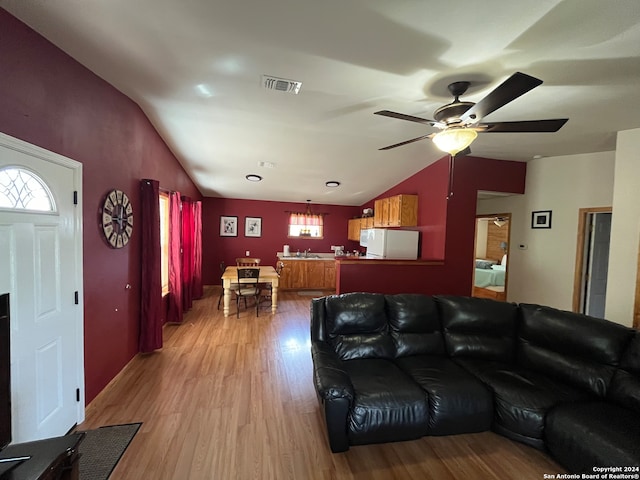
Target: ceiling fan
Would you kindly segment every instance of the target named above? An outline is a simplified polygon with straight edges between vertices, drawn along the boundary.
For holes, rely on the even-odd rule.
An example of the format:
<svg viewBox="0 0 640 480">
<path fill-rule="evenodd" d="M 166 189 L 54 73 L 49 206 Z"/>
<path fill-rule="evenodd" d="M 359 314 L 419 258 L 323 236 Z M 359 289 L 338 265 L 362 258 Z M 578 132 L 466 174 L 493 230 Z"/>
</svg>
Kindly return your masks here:
<svg viewBox="0 0 640 480">
<path fill-rule="evenodd" d="M 387 110 L 374 112 L 375 114 L 429 125 L 441 131 L 432 133 L 378 149 L 387 150 L 425 139 L 430 137 L 438 148 L 453 156 L 470 153 L 469 146 L 479 133 L 557 132 L 569 119 L 557 119 L 483 123 L 478 123 L 486 116 L 543 83 L 541 80 L 518 71 L 505 81 L 477 103 L 461 101 L 459 97 L 465 93 L 470 85 L 468 81 L 458 81 L 448 85 L 448 90 L 454 97 L 454 101 L 437 109 L 434 113 L 434 120 L 426 119 Z"/>
</svg>

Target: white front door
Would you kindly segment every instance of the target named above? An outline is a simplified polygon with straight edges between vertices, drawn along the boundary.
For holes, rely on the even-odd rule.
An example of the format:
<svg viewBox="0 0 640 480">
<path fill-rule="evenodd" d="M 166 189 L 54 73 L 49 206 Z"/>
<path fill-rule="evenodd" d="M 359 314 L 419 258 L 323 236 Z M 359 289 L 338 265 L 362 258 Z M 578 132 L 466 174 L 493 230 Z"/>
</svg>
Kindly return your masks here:
<svg viewBox="0 0 640 480">
<path fill-rule="evenodd" d="M 74 191 L 78 191 L 81 178 L 81 164 L 43 150 L 2 134 L 0 138 L 0 201 L 5 194 L 0 214 L 0 292 L 10 292 L 11 327 L 12 437 L 14 443 L 62 435 L 84 419 L 82 264 L 82 227 L 80 206 L 74 204 Z M 7 196 L 31 195 L 31 187 L 22 185 L 22 181 L 13 182 L 2 176 L 7 168 L 22 170 L 25 178 L 31 177 L 41 180 L 52 200 L 52 211 L 34 211 L 29 208 L 7 207 Z"/>
</svg>

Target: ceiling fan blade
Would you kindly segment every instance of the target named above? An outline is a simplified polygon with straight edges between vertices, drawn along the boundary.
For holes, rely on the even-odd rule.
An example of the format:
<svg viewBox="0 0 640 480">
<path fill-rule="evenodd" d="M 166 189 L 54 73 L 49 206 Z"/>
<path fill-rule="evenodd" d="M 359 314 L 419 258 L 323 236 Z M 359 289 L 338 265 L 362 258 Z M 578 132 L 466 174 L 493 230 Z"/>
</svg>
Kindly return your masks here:
<svg viewBox="0 0 640 480">
<path fill-rule="evenodd" d="M 379 115 L 410 121 L 423 124 L 427 124 L 433 126 L 438 123 L 433 120 L 425 119 L 418 117 L 413 116 L 395 112 L 386 110 L 374 112 L 374 114 Z"/>
<path fill-rule="evenodd" d="M 543 83 L 542 80 L 536 78 L 520 72 L 517 72 L 510 77 L 467 111 L 461 115 L 462 122 L 477 121 L 517 98 L 527 92 Z"/>
<path fill-rule="evenodd" d="M 408 144 L 425 139 L 425 138 L 429 138 L 433 136 L 433 134 L 427 134 L 429 135 L 425 135 L 418 137 L 399 143 L 387 146 L 379 149 L 380 150 L 387 150 L 401 146 Z"/>
<path fill-rule="evenodd" d="M 472 152 L 471 151 L 470 147 L 468 147 L 454 155 L 454 158 L 460 158 L 468 155 Z"/>
<path fill-rule="evenodd" d="M 486 133 L 519 132 L 557 132 L 569 119 L 548 119 L 546 120 L 520 121 L 507 122 L 485 123 L 478 126 L 480 127 L 484 127 L 482 131 Z"/>
</svg>

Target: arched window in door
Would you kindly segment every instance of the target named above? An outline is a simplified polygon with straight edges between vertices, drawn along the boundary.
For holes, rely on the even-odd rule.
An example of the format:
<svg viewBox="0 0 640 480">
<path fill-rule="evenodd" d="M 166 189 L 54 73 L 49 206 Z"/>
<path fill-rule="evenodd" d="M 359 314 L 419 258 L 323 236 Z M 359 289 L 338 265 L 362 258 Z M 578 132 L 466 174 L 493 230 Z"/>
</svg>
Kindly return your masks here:
<svg viewBox="0 0 640 480">
<path fill-rule="evenodd" d="M 0 169 L 0 208 L 6 209 L 23 210 L 46 212 L 55 212 L 56 210 L 54 199 L 50 191 L 45 182 L 34 173 L 26 169 L 11 166 Z"/>
</svg>

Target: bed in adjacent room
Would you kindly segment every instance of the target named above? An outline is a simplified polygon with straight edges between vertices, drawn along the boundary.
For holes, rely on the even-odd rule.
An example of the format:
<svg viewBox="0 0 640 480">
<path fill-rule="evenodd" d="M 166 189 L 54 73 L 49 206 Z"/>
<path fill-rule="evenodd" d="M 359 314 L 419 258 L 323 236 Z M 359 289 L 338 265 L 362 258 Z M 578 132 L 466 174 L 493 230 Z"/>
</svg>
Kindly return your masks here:
<svg viewBox="0 0 640 480">
<path fill-rule="evenodd" d="M 505 291 L 506 263 L 506 254 L 500 263 L 492 260 L 477 259 L 474 277 L 473 297 L 488 298 L 505 301 L 506 299 Z"/>
</svg>

